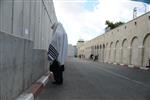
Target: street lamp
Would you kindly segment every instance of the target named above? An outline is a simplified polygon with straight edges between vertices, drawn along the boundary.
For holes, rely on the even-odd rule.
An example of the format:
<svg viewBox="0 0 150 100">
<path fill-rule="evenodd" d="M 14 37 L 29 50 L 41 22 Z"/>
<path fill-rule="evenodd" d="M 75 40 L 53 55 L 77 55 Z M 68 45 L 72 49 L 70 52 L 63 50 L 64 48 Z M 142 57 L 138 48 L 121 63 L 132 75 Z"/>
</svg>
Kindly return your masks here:
<svg viewBox="0 0 150 100">
<path fill-rule="evenodd" d="M 133 19 L 137 17 L 137 7 L 134 7 L 133 12 Z"/>
<path fill-rule="evenodd" d="M 145 13 L 147 12 L 147 4 L 145 3 L 143 3 L 144 7 Z"/>
</svg>

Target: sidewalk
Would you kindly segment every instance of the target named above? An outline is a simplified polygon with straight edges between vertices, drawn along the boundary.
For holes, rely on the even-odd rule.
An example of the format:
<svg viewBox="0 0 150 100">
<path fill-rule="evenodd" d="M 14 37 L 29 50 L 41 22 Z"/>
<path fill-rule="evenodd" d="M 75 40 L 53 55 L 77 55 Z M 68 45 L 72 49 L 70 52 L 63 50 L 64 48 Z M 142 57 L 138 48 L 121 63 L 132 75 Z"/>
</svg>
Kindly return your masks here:
<svg viewBox="0 0 150 100">
<path fill-rule="evenodd" d="M 52 75 L 52 73 L 48 73 L 50 72 L 47 73 L 44 75 L 38 80 L 33 84 L 32 85 L 30 88 L 25 91 L 17 98 L 14 100 L 34 100 L 37 95 L 38 97 L 38 95 L 43 89 L 45 87 L 49 80 L 49 79 L 53 78 L 51 77 Z"/>
</svg>

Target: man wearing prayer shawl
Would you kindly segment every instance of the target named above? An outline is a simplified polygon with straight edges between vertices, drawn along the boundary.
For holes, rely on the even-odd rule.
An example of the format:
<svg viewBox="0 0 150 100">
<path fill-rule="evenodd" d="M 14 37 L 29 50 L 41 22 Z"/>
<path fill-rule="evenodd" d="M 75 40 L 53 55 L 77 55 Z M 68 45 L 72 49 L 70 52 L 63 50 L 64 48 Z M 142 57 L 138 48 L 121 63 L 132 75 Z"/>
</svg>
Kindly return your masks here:
<svg viewBox="0 0 150 100">
<path fill-rule="evenodd" d="M 63 75 L 64 67 L 64 63 L 67 57 L 68 42 L 67 35 L 61 23 L 55 23 L 52 25 L 53 33 L 52 40 L 49 46 L 48 53 L 48 60 L 49 60 L 51 64 L 50 65 L 50 71 L 52 71 L 54 76 L 55 82 L 52 83 L 57 84 L 62 84 L 63 82 Z"/>
</svg>

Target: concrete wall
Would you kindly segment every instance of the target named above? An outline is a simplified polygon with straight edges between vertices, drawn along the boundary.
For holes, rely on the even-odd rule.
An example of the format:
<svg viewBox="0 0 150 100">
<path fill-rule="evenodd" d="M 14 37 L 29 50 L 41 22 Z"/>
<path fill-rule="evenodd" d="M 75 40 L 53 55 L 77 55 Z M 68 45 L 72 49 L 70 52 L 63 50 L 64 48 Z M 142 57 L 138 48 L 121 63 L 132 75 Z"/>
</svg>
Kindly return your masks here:
<svg viewBox="0 0 150 100">
<path fill-rule="evenodd" d="M 0 81 L 0 100 L 12 100 L 19 94 L 26 89 L 41 76 L 47 71 L 48 67 L 47 54 L 47 50 L 33 49 L 33 41 L 32 41 L 25 39 L 16 37 L 12 35 L 1 32 L 0 33 Z"/>
<path fill-rule="evenodd" d="M 32 41 L 25 39 L 16 37 L 12 35 L 1 32 L 0 33 L 0 81 L 0 100 L 12 100 L 19 94 L 26 89 L 42 75 L 47 71 L 48 67 L 47 55 L 47 51 L 45 50 L 37 49 L 33 49 L 33 41 Z"/>
<path fill-rule="evenodd" d="M 40 76 L 44 75 L 43 74 L 43 72 L 47 72 L 49 67 L 48 61 L 47 58 L 47 51 L 45 50 L 37 49 L 33 49 L 33 63 L 32 64 L 33 68 L 32 73 L 33 73 L 32 78 L 33 81 L 36 81 L 39 77 Z"/>
<path fill-rule="evenodd" d="M 48 71 L 48 69 L 47 50 L 52 37 L 52 31 L 51 27 L 54 22 L 57 22 L 57 20 L 52 0 L 0 0 L 0 100 L 13 100 L 21 93 L 26 89 L 46 72 Z"/>
<path fill-rule="evenodd" d="M 53 23 L 57 21 L 57 19 L 55 13 L 53 2 L 52 0 L 0 0 L 0 31 L 7 33 L 12 34 L 16 36 L 22 37 L 26 39 L 28 39 L 34 41 L 34 48 L 37 49 L 43 49 L 47 50 L 49 42 L 50 42 L 52 33 L 52 29 L 50 27 Z"/>
<path fill-rule="evenodd" d="M 121 26 L 109 31 L 104 34 L 93 39 L 81 45 L 78 49 L 80 55 L 85 55 L 86 59 L 87 58 L 91 55 L 89 54 L 99 55 L 99 61 L 101 62 L 105 62 L 114 63 L 131 65 L 138 66 L 148 66 L 148 58 L 150 58 L 150 12 L 147 13 L 137 18 L 133 20 L 132 20 Z"/>
</svg>

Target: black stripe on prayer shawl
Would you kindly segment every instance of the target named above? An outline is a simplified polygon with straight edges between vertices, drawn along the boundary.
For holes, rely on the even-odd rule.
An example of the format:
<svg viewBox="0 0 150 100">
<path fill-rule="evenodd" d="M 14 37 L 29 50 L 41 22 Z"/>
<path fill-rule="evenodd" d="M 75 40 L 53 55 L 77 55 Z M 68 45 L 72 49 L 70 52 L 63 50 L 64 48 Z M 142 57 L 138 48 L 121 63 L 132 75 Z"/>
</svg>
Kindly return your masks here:
<svg viewBox="0 0 150 100">
<path fill-rule="evenodd" d="M 52 58 L 56 58 L 57 56 L 57 52 L 54 48 L 53 50 L 53 46 L 50 46 L 49 50 L 49 54 L 51 54 Z"/>
<path fill-rule="evenodd" d="M 48 55 L 52 57 L 52 60 L 53 59 L 57 59 L 58 56 L 57 51 L 52 51 L 51 47 L 53 46 L 50 46 L 48 54 L 50 54 Z M 51 59 L 51 58 L 50 58 L 50 59 Z"/>
<path fill-rule="evenodd" d="M 49 56 L 50 56 L 54 59 L 53 60 L 55 59 L 57 59 L 58 55 L 58 53 L 56 49 L 55 49 L 50 43 L 48 53 L 48 59 L 51 60 L 52 60 Z"/>
</svg>

